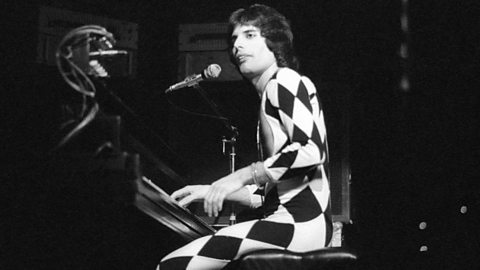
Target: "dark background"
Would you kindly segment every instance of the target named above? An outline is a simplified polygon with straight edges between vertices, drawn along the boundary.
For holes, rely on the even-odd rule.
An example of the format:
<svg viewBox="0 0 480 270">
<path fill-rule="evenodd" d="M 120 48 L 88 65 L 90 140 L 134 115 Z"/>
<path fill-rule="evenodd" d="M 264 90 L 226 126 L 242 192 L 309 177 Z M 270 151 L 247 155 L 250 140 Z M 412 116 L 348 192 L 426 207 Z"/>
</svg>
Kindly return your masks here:
<svg viewBox="0 0 480 270">
<path fill-rule="evenodd" d="M 478 120 L 480 38 L 479 1 L 410 1 L 407 11 L 410 29 L 408 37 L 401 30 L 402 1 L 353 1 L 263 1 L 286 15 L 292 22 L 302 72 L 316 82 L 326 109 L 331 141 L 340 143 L 341 130 L 335 130 L 339 122 L 346 120 L 337 113 L 349 115 L 348 140 L 352 179 L 351 186 L 352 224 L 344 226 L 345 245 L 354 248 L 360 255 L 365 269 L 478 269 L 479 235 Z M 152 269 L 161 257 L 182 244 L 182 240 L 167 229 L 130 208 L 114 213 L 99 208 L 95 214 L 75 213 L 77 203 L 65 203 L 69 196 L 80 197 L 74 184 L 83 184 L 89 176 L 76 176 L 69 194 L 65 194 L 61 174 L 50 177 L 57 167 L 46 154 L 55 144 L 58 137 L 60 104 L 70 90 L 60 77 L 56 68 L 35 63 L 38 32 L 38 9 L 43 5 L 138 23 L 139 35 L 137 76 L 133 78 L 112 78 L 107 84 L 139 117 L 125 119 L 127 129 L 136 136 L 164 162 L 190 183 L 212 181 L 229 171 L 228 162 L 221 152 L 221 138 L 229 134 L 218 121 L 182 113 L 171 106 L 169 101 L 191 109 L 208 112 L 208 108 L 196 92 L 186 90 L 167 97 L 162 91 L 177 80 L 177 28 L 180 23 L 224 22 L 232 10 L 253 3 L 249 1 L 78 1 L 3 1 L 2 29 L 3 75 L 0 92 L 2 155 L 1 190 L 1 263 L 12 269 L 103 269 L 107 268 Z M 205 83 L 206 89 L 220 109 L 239 129 L 238 166 L 245 165 L 255 159 L 255 119 L 257 102 L 254 91 L 244 82 Z M 408 61 L 401 61 L 399 51 L 401 42 L 407 42 L 409 49 Z M 409 75 L 410 87 L 406 92 L 399 85 L 403 74 Z M 168 182 L 164 188 L 170 191 L 183 184 Z M 88 218 L 98 223 L 100 228 L 92 228 Z M 137 119 L 156 134 L 151 136 Z M 98 222 L 110 216 L 116 217 L 114 221 Z M 420 222 L 427 222 L 426 230 L 419 229 Z M 469 207 L 465 215 L 460 212 L 461 206 Z M 428 246 L 428 251 L 420 253 L 420 246 Z M 81 209 L 96 209 L 93 204 Z"/>
</svg>

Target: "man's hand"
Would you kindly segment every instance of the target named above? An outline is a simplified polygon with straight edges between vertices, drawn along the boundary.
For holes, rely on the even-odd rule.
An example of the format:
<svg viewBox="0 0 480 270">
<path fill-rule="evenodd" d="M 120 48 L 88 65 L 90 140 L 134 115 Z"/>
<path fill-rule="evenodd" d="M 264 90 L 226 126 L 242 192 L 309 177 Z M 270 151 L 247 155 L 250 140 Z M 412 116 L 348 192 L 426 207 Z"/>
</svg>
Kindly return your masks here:
<svg viewBox="0 0 480 270">
<path fill-rule="evenodd" d="M 245 185 L 237 178 L 233 176 L 236 174 L 232 174 L 216 181 L 212 184 L 205 195 L 204 200 L 204 209 L 208 216 L 217 216 L 222 210 L 224 200 L 231 194 L 243 187 Z"/>
<path fill-rule="evenodd" d="M 210 185 L 190 185 L 182 188 L 172 193 L 171 196 L 174 200 L 177 200 L 180 206 L 185 207 L 186 207 L 191 203 L 195 201 L 200 201 L 204 199 L 207 192 L 210 187 Z"/>
<path fill-rule="evenodd" d="M 231 200 L 237 201 L 243 203 L 247 202 L 249 206 L 250 200 L 248 192 L 247 193 L 237 192 L 251 180 L 250 168 L 246 167 L 241 169 L 214 182 L 210 185 L 192 185 L 186 186 L 172 193 L 171 197 L 184 207 L 195 201 L 203 201 L 204 205 L 204 211 L 210 216 L 217 216 L 222 209 L 224 201 L 228 198 Z M 234 196 L 233 193 L 237 193 Z"/>
</svg>

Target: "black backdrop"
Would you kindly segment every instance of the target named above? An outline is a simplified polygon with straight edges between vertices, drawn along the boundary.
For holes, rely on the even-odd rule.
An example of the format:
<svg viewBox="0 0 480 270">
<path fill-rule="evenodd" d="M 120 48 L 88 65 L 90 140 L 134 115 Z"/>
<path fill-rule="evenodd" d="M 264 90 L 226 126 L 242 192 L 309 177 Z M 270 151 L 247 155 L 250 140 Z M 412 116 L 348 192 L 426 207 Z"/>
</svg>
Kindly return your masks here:
<svg viewBox="0 0 480 270">
<path fill-rule="evenodd" d="M 357 249 L 368 269 L 431 269 L 435 267 L 454 269 L 478 268 L 479 234 L 475 222 L 479 220 L 478 150 L 478 113 L 479 9 L 477 1 L 410 1 L 408 11 L 410 27 L 410 55 L 408 69 L 403 71 L 398 52 L 402 38 L 400 23 L 401 1 L 264 1 L 278 9 L 291 19 L 303 72 L 314 80 L 322 91 L 325 107 L 343 106 L 335 97 L 337 91 L 349 90 L 350 141 L 353 223 L 345 228 L 345 243 Z M 56 68 L 35 63 L 37 39 L 38 8 L 44 5 L 139 23 L 138 77 L 132 79 L 117 78 L 108 82 L 108 86 L 138 114 L 163 140 L 144 140 L 166 162 L 173 156 L 163 149 L 163 143 L 172 147 L 181 168 L 180 173 L 192 182 L 210 181 L 229 170 L 219 140 L 225 131 L 218 122 L 182 114 L 170 106 L 162 90 L 176 81 L 177 27 L 179 23 L 200 23 L 224 21 L 232 10 L 253 1 L 58 1 L 40 1 L 8 2 L 2 25 L 6 28 L 2 42 L 4 79 L 1 84 L 2 137 L 2 170 L 1 174 L 2 226 L 2 261 L 30 268 L 61 268 L 65 263 L 47 259 L 42 245 L 30 239 L 47 237 L 37 227 L 53 211 L 43 198 L 55 185 L 45 179 L 44 168 L 40 169 L 46 153 L 55 143 L 55 131 L 58 127 L 59 104 L 69 90 L 59 76 Z M 240 82 L 207 85 L 216 104 L 240 128 L 239 165 L 246 164 L 254 158 L 254 119 L 256 102 L 253 91 Z M 173 248 L 160 242 L 180 241 L 163 229 L 152 226 L 152 234 L 132 236 L 136 239 L 145 237 L 151 245 L 138 245 L 148 259 L 138 264 L 139 268 L 152 269 L 154 262 Z M 198 95 L 183 92 L 171 97 L 177 104 L 201 106 Z M 410 92 L 404 92 L 399 88 L 400 75 L 406 71 L 410 76 Z M 420 222 L 427 222 L 426 230 L 419 230 Z M 335 115 L 327 115 L 327 121 L 335 122 Z M 465 214 L 460 213 L 461 206 L 468 206 Z M 426 246 L 428 251 L 420 253 L 420 246 Z M 72 245 L 59 241 L 51 244 L 64 245 Z M 62 235 L 51 228 L 47 232 Z"/>
</svg>

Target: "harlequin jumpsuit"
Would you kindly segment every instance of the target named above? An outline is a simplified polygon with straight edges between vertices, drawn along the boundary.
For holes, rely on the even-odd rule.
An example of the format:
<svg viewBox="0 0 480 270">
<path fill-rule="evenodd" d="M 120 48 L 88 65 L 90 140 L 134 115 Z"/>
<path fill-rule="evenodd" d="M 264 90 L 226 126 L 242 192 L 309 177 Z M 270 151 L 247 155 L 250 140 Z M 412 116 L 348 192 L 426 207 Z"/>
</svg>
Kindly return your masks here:
<svg viewBox="0 0 480 270">
<path fill-rule="evenodd" d="M 259 207 L 263 203 L 264 218 L 243 222 L 220 229 L 213 235 L 205 236 L 195 240 L 164 257 L 157 269 L 220 269 L 233 260 L 248 252 L 261 249 L 276 249 L 305 252 L 328 246 L 332 235 L 332 225 L 330 209 L 330 190 L 326 172 L 328 160 L 327 138 L 323 112 L 314 84 L 306 77 L 288 68 L 275 68 L 266 69 L 258 82 L 261 92 L 261 99 L 258 136 L 262 146 L 259 150 L 268 158 L 252 165 L 258 168 L 259 178 L 268 180 L 266 184 L 260 187 L 253 185 L 247 186 L 251 193 L 251 207 Z M 260 200 L 259 190 L 266 194 Z"/>
</svg>

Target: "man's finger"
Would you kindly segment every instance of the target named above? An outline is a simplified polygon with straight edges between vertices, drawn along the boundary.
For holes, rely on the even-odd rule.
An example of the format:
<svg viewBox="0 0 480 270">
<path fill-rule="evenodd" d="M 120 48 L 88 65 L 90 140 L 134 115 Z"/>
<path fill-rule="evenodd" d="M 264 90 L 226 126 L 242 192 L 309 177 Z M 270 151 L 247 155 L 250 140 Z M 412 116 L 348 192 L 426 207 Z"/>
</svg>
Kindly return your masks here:
<svg viewBox="0 0 480 270">
<path fill-rule="evenodd" d="M 212 193 L 208 192 L 204 200 L 204 211 L 210 218 L 212 215 L 212 211 L 210 202 L 211 200 L 211 194 Z"/>
<path fill-rule="evenodd" d="M 169 196 L 175 200 L 177 200 L 179 198 L 181 198 L 187 196 L 190 192 L 190 188 L 191 187 L 187 186 L 181 189 L 177 190 Z"/>
<path fill-rule="evenodd" d="M 187 196 L 185 197 L 178 202 L 179 205 L 183 207 L 186 207 L 187 206 L 195 199 L 194 196 Z"/>
</svg>

